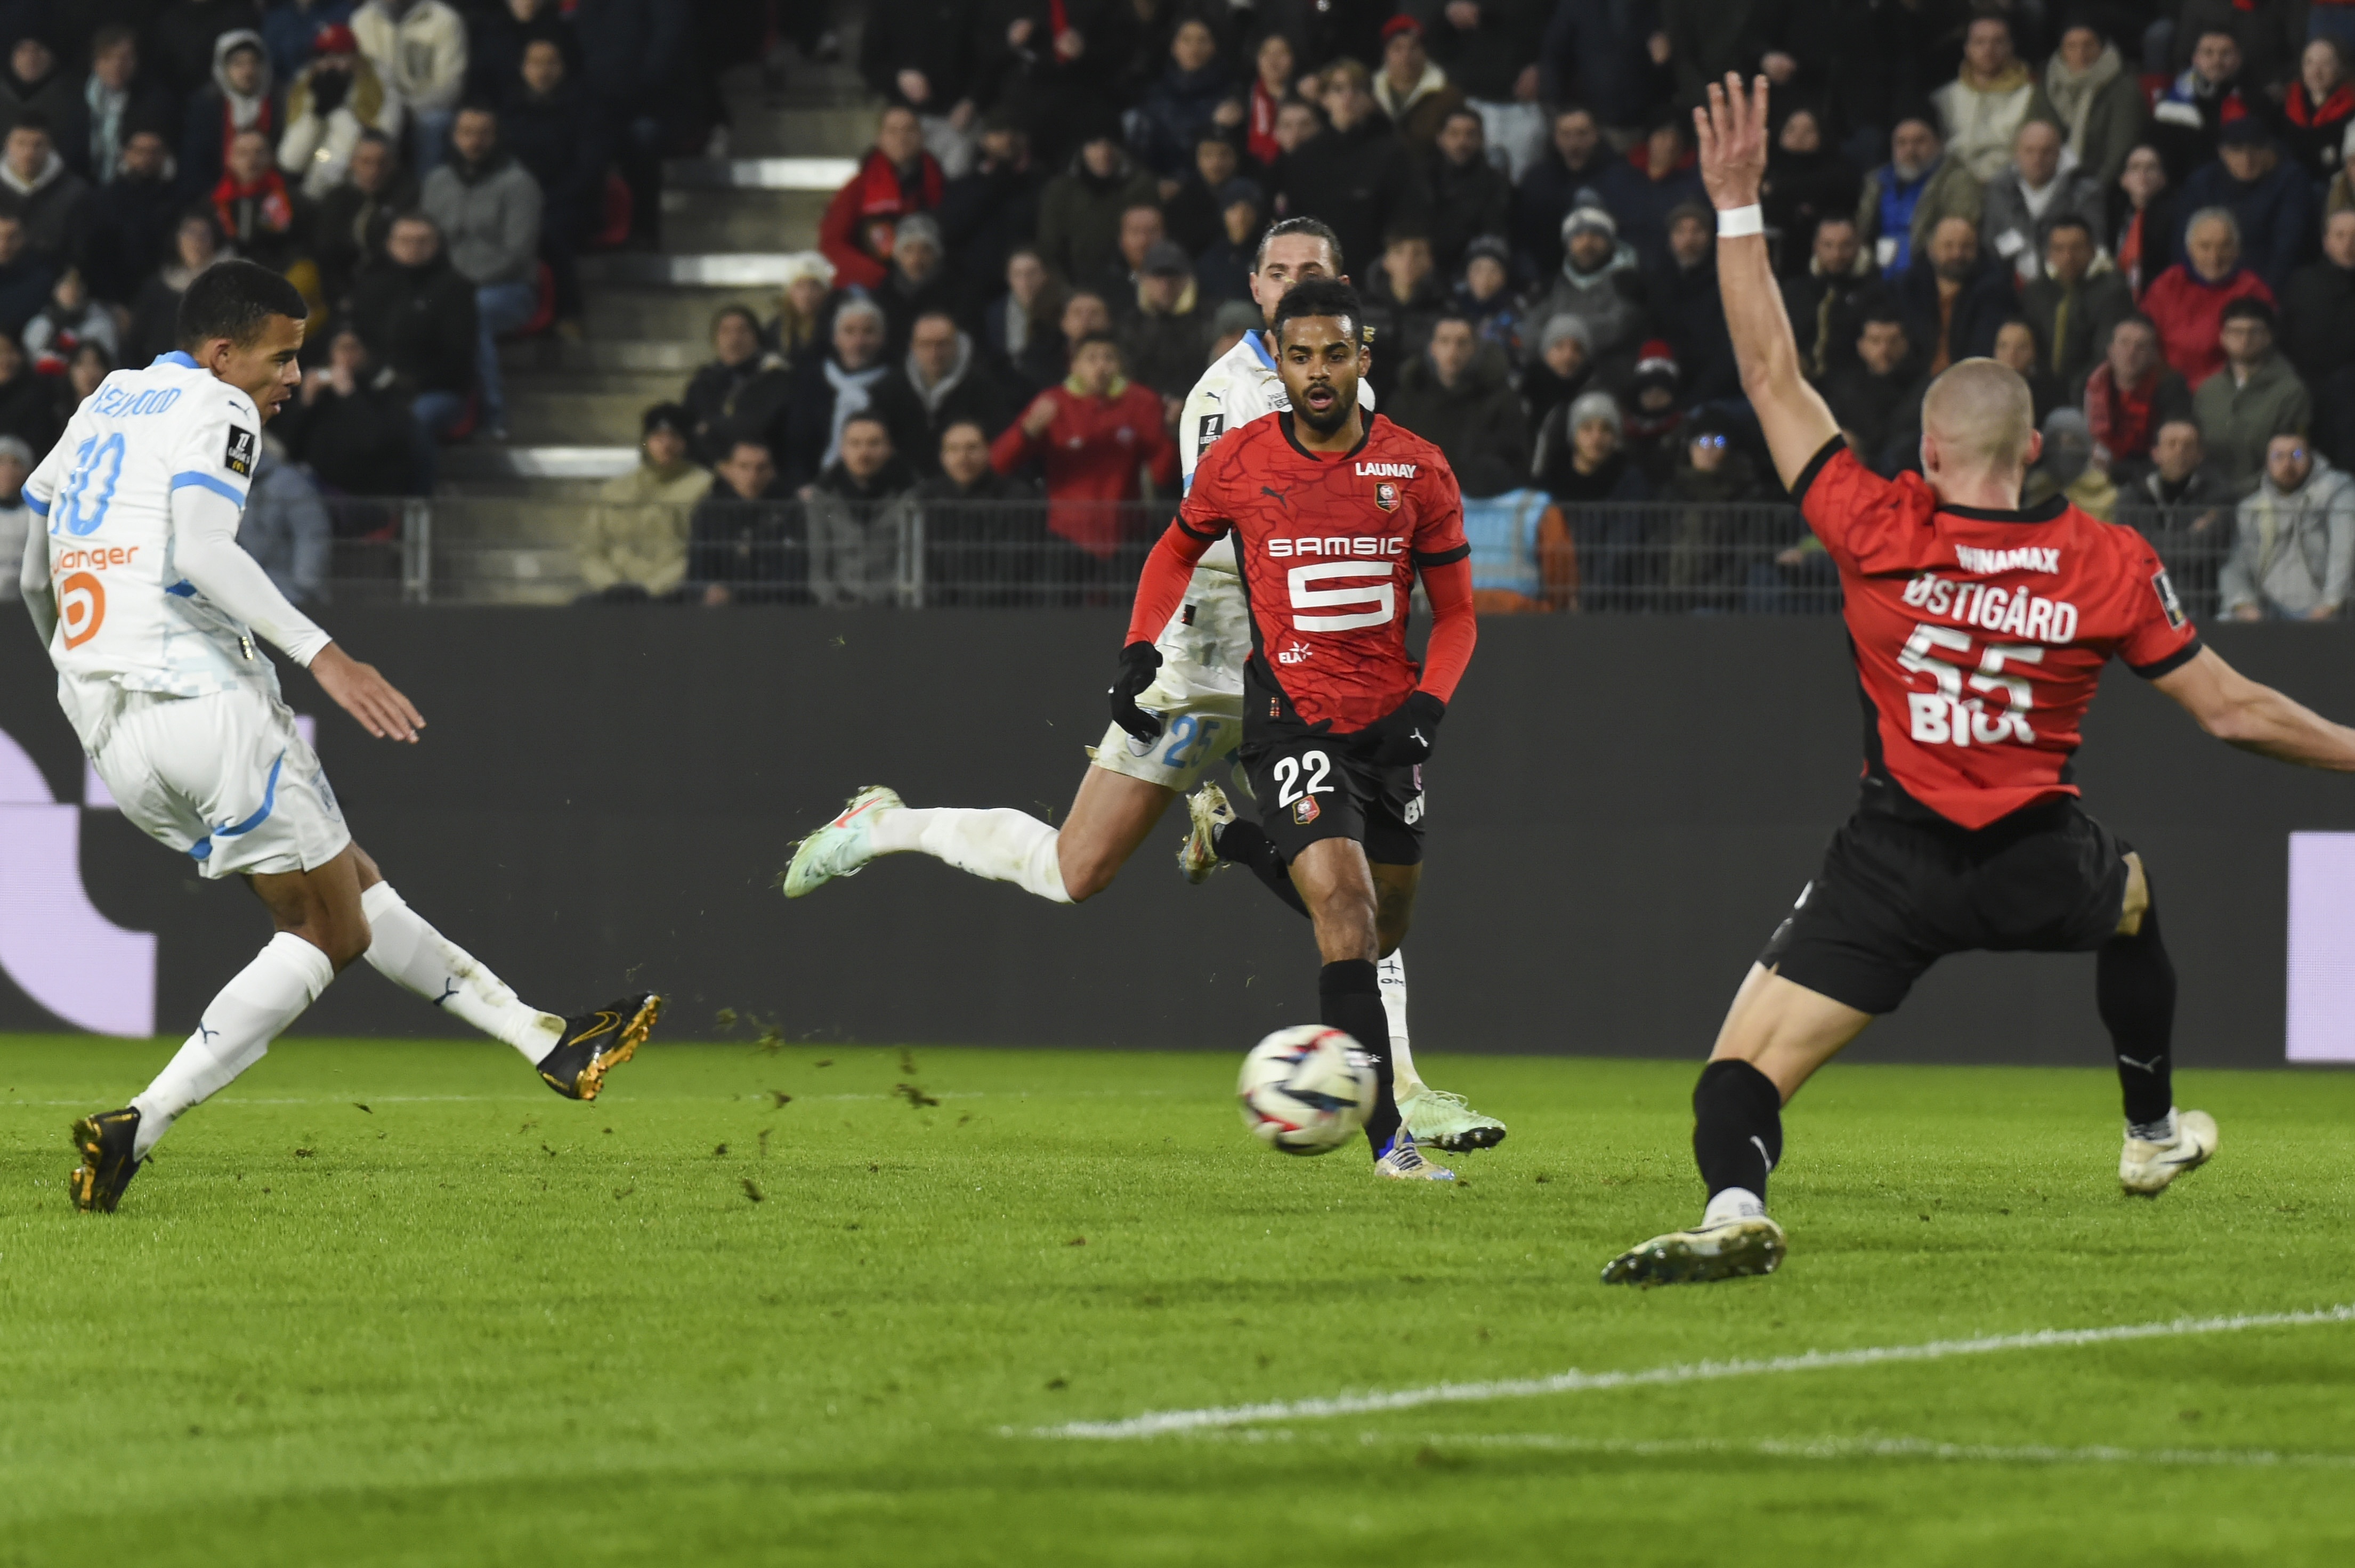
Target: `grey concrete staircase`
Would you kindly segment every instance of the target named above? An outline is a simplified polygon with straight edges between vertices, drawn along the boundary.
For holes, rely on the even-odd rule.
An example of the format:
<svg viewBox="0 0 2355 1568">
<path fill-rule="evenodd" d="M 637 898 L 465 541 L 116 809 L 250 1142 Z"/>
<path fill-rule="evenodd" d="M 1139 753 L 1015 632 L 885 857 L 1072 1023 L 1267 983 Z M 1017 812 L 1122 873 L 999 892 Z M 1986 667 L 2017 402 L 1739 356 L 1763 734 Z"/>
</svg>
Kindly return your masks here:
<svg viewBox="0 0 2355 1568">
<path fill-rule="evenodd" d="M 727 158 L 675 160 L 666 167 L 661 253 L 626 252 L 583 259 L 586 318 L 581 337 L 548 336 L 505 345 L 509 406 L 508 441 L 446 448 L 433 513 L 435 597 L 513 602 L 564 602 L 577 591 L 572 551 L 598 482 L 634 465 L 641 416 L 649 404 L 678 397 L 693 370 L 707 358 L 709 318 L 724 303 L 748 304 L 765 321 L 773 315 L 783 257 L 815 248 L 822 209 L 872 139 L 875 108 L 848 68 L 793 67 L 779 101 L 768 100 L 753 67 L 732 72 L 723 84 L 732 120 Z"/>
</svg>

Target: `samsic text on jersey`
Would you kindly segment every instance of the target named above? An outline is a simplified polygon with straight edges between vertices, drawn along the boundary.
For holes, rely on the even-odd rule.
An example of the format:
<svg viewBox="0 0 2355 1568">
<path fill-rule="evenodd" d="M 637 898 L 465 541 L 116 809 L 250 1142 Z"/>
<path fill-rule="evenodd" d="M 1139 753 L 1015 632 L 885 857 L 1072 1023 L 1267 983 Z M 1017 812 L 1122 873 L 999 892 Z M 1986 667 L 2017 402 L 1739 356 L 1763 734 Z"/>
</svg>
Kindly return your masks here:
<svg viewBox="0 0 2355 1568">
<path fill-rule="evenodd" d="M 1250 609 L 1256 673 L 1279 688 L 1294 711 L 1308 725 L 1330 720 L 1337 732 L 1357 731 L 1391 711 L 1413 690 L 1420 672 L 1405 648 L 1406 620 L 1416 570 L 1468 556 L 1457 482 L 1436 447 L 1378 415 L 1369 416 L 1366 438 L 1348 455 L 1312 454 L 1299 446 L 1288 411 L 1227 432 L 1202 459 L 1178 522 L 1195 537 L 1212 540 L 1232 530 Z M 1246 723 L 1274 716 L 1246 708 Z"/>
<path fill-rule="evenodd" d="M 2077 794 L 2069 766 L 2104 663 L 2114 654 L 2146 679 L 2166 674 L 2196 655 L 2200 645 L 2154 549 L 2134 528 L 2099 522 L 2059 497 L 2019 512 L 1943 505 L 1920 475 L 1878 478 L 1835 440 L 1813 459 L 1795 487 L 1806 520 L 1837 566 L 1866 715 L 1867 804 L 1890 782 L 1938 816 L 1974 830 L 2037 801 Z"/>
</svg>

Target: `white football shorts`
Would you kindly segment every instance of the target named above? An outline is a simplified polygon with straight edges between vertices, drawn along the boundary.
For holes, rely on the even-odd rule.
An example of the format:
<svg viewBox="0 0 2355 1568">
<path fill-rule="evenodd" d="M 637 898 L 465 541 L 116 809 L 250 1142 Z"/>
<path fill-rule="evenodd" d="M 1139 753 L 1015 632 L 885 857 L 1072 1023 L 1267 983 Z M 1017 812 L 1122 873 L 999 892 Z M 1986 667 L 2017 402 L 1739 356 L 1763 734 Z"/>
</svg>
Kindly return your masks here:
<svg viewBox="0 0 2355 1568">
<path fill-rule="evenodd" d="M 1115 725 L 1111 725 L 1091 756 L 1093 766 L 1184 793 L 1191 789 L 1204 770 L 1232 757 L 1241 744 L 1242 696 L 1239 690 L 1188 679 L 1188 666 L 1165 663 L 1153 684 L 1137 698 L 1139 706 L 1163 717 L 1164 733 L 1153 742 L 1140 742 Z"/>
<path fill-rule="evenodd" d="M 204 877 L 311 871 L 332 860 L 352 839 L 314 751 L 299 734 L 292 710 L 261 691 L 245 689 L 193 697 L 128 692 L 92 765 L 126 817 L 152 837 L 193 859 Z"/>
</svg>

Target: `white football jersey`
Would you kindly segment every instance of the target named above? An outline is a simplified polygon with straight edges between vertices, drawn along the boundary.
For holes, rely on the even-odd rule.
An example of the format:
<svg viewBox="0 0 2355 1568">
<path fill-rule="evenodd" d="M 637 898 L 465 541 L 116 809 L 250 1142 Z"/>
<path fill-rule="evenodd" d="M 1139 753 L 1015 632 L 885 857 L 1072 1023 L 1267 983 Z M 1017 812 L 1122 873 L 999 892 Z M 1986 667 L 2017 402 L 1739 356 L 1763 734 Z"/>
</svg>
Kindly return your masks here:
<svg viewBox="0 0 2355 1568">
<path fill-rule="evenodd" d="M 59 618 L 48 649 L 67 689 L 106 683 L 123 689 L 193 697 L 253 685 L 276 693 L 276 673 L 246 628 L 207 599 L 174 568 L 173 495 L 179 488 L 197 485 L 242 508 L 258 457 L 261 421 L 250 397 L 206 372 L 186 354 L 174 351 L 144 369 L 114 371 L 83 403 L 24 487 L 26 503 L 47 522 L 50 575 Z"/>
<path fill-rule="evenodd" d="M 1212 673 L 1217 684 L 1241 690 L 1241 670 L 1249 652 L 1250 631 L 1231 534 L 1215 542 L 1198 563 L 1183 606 L 1157 641 L 1167 661 Z M 1200 458 L 1224 434 L 1291 406 L 1276 366 L 1259 332 L 1248 333 L 1206 370 L 1186 399 L 1179 419 L 1178 437 L 1184 488 L 1189 489 Z M 1376 403 L 1371 387 L 1361 378 L 1359 387 L 1359 404 L 1369 412 Z"/>
</svg>

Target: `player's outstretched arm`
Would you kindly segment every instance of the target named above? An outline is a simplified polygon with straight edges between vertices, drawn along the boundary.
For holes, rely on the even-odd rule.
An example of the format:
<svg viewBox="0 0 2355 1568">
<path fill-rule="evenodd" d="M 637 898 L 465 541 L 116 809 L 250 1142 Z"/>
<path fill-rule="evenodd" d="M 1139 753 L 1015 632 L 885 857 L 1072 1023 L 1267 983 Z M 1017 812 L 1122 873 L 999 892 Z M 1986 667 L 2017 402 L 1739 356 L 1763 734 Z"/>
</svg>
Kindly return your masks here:
<svg viewBox="0 0 2355 1568">
<path fill-rule="evenodd" d="M 1785 486 L 1794 485 L 1811 460 L 1839 432 L 1828 406 L 1802 375 L 1798 349 L 1773 273 L 1763 230 L 1744 225 L 1751 232 L 1718 238 L 1718 270 L 1722 303 L 1746 395 L 1758 417 Z M 1694 110 L 1702 179 L 1720 215 L 1756 208 L 1767 165 L 1769 84 L 1764 75 L 1745 92 L 1738 76 L 1729 72 L 1724 84 L 1710 86 L 1707 104 Z"/>
<path fill-rule="evenodd" d="M 2194 659 L 2154 681 L 2155 687 L 2182 705 L 2206 732 L 2229 744 L 2286 762 L 2331 770 L 2355 771 L 2355 729 L 2328 721 L 2280 693 L 2238 673 L 2210 648 L 2204 648 Z"/>
</svg>

